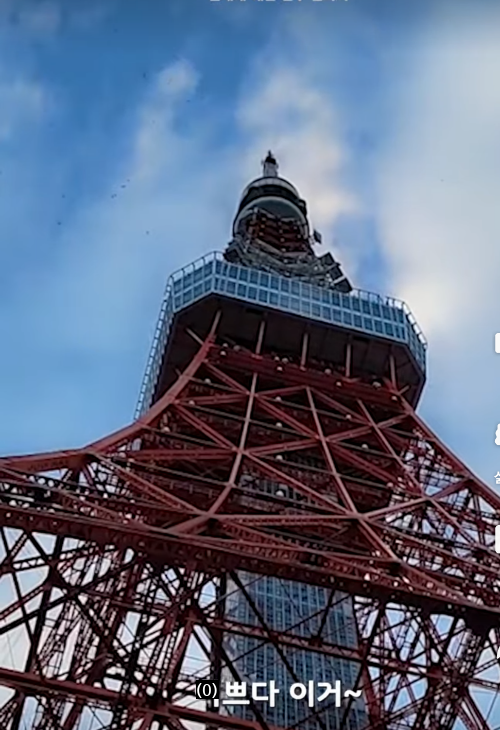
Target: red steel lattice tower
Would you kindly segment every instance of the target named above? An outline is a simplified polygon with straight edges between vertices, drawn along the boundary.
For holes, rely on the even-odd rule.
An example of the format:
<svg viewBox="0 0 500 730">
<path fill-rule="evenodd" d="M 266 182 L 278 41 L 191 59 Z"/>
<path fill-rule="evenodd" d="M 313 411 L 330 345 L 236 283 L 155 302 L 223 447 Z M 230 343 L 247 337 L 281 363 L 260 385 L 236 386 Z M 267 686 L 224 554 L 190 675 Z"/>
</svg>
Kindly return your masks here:
<svg viewBox="0 0 500 730">
<path fill-rule="evenodd" d="M 278 176 L 276 160 L 269 153 L 261 176 L 245 189 L 234 221 L 232 241 L 223 253 L 206 256 L 170 278 L 135 422 L 82 449 L 0 459 L 0 640 L 1 730 L 131 730 L 196 728 L 345 730 L 491 730 L 500 724 L 497 704 L 500 595 L 499 561 L 493 547 L 498 498 L 435 436 L 414 411 L 425 379 L 425 343 L 407 307 L 394 300 L 352 289 L 332 254 L 315 255 L 321 236 L 309 231 L 306 206 L 292 185 Z M 307 707 L 295 718 L 256 699 L 240 709 L 195 698 L 194 679 L 244 681 L 271 675 L 274 667 L 288 684 L 311 678 L 298 675 L 301 665 L 326 678 L 332 666 L 348 678 L 353 695 Z M 270 666 L 248 670 L 251 654 L 266 658 Z M 266 599 L 255 586 L 273 586 Z M 333 615 L 338 629 L 327 630 Z"/>
</svg>

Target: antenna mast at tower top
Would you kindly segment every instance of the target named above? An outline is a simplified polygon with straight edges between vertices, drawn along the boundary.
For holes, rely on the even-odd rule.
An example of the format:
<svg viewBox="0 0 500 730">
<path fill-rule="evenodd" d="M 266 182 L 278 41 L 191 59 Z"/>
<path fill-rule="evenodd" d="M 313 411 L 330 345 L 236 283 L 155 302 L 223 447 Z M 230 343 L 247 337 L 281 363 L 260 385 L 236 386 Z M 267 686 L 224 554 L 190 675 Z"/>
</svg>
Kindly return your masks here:
<svg viewBox="0 0 500 730">
<path fill-rule="evenodd" d="M 263 166 L 263 177 L 278 177 L 278 171 L 279 167 L 276 159 L 272 152 L 268 150 L 268 154 L 262 164 Z"/>
</svg>

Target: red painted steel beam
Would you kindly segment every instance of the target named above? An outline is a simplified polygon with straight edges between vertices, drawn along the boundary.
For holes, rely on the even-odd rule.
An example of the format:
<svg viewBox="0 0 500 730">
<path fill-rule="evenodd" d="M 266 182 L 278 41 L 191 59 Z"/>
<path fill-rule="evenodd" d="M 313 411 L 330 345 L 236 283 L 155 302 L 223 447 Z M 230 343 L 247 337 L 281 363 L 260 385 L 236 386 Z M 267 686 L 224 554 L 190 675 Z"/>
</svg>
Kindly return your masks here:
<svg viewBox="0 0 500 730">
<path fill-rule="evenodd" d="M 500 608 L 493 606 L 478 605 L 472 601 L 460 598 L 451 590 L 448 595 L 429 587 L 417 594 L 413 586 L 400 582 L 396 586 L 394 577 L 377 573 L 377 583 L 367 583 L 364 576 L 367 570 L 356 568 L 347 561 L 343 570 L 338 560 L 326 557 L 323 566 L 305 564 L 291 559 L 291 553 L 301 550 L 293 547 L 277 558 L 277 547 L 249 545 L 247 549 L 240 543 L 201 537 L 177 535 L 130 520 L 126 523 L 111 523 L 82 515 L 61 514 L 9 507 L 0 504 L 0 525 L 35 532 L 58 535 L 93 542 L 101 547 L 112 546 L 119 549 L 132 548 L 145 555 L 153 562 L 165 565 L 190 565 L 202 571 L 243 570 L 330 587 L 334 585 L 340 590 L 350 591 L 354 594 L 406 603 L 417 606 L 430 605 L 433 611 L 449 614 L 451 609 L 460 612 L 464 619 L 469 615 L 491 621 L 500 618 Z M 433 580 L 429 575 L 428 582 Z"/>
<path fill-rule="evenodd" d="M 25 693 L 26 695 L 49 696 L 59 696 L 97 702 L 107 705 L 111 708 L 120 703 L 134 710 L 137 717 L 153 712 L 157 719 L 167 719 L 173 717 L 188 721 L 208 723 L 216 723 L 217 727 L 235 730 L 259 730 L 263 727 L 261 723 L 242 720 L 236 717 L 196 709 L 172 703 L 162 702 L 152 709 L 149 705 L 148 698 L 132 695 L 124 696 L 117 692 L 93 685 L 54 679 L 32 673 L 20 672 L 0 667 L 0 684 Z M 269 725 L 269 730 L 283 730 Z"/>
<path fill-rule="evenodd" d="M 61 697 L 72 697 L 79 707 L 94 702 L 133 711 L 146 728 L 155 720 L 173 726 L 195 718 L 212 727 L 260 728 L 263 722 L 247 723 L 194 709 L 195 715 L 179 715 L 175 705 L 156 699 L 158 707 L 143 695 L 151 676 L 174 677 L 173 696 L 181 690 L 181 661 L 188 635 L 176 656 L 170 648 L 159 670 L 163 642 L 175 642 L 185 628 L 190 606 L 197 606 L 199 625 L 212 636 L 247 635 L 275 645 L 358 661 L 365 681 L 367 669 L 377 670 L 370 684 L 372 721 L 391 725 L 413 721 L 418 730 L 426 724 L 426 707 L 448 727 L 459 717 L 468 728 L 486 730 L 477 718 L 482 715 L 467 692 L 469 685 L 492 688 L 484 676 L 487 660 L 483 658 L 489 627 L 499 625 L 497 563 L 490 534 L 500 500 L 453 456 L 387 383 L 377 388 L 358 379 L 318 371 L 306 356 L 303 367 L 215 345 L 216 321 L 209 337 L 176 383 L 141 420 L 82 450 L 0 459 L 0 526 L 82 540 L 90 557 L 104 548 L 135 553 L 134 565 L 122 568 L 139 573 L 142 590 L 108 595 L 104 585 L 73 585 L 69 573 L 71 554 L 54 561 L 33 535 L 41 557 L 18 559 L 21 541 L 9 548 L 0 575 L 49 564 L 66 594 L 46 606 L 47 612 L 60 605 L 66 621 L 76 605 L 91 637 L 99 637 L 126 672 L 120 695 L 96 697 L 100 669 L 91 670 L 90 642 L 77 644 L 71 677 L 58 684 Z M 311 643 L 290 633 L 234 625 L 194 593 L 178 592 L 179 608 L 155 595 L 169 595 L 160 574 L 177 565 L 202 575 L 204 581 L 240 570 L 347 591 L 356 602 L 360 650 Z M 0 637 L 21 626 L 30 634 L 39 586 L 23 595 L 16 575 L 19 597 L 9 607 L 4 619 L 19 616 L 0 628 Z M 16 674 L 0 674 L 0 680 L 22 693 L 52 697 L 52 721 L 64 708 L 41 669 L 25 673 L 37 686 L 29 689 Z M 128 611 L 138 613 L 140 632 L 129 646 L 118 635 L 118 618 Z M 295 498 L 259 493 L 258 486 L 239 480 L 241 476 L 288 486 Z M 464 629 L 442 628 L 424 618 L 436 612 L 466 620 Z M 448 695 L 458 661 L 463 668 L 459 698 Z M 423 701 L 412 688 L 423 677 L 430 689 Z M 69 641 L 60 626 L 49 629 L 52 640 Z M 63 478 L 49 482 L 40 479 L 57 470 Z M 439 668 L 430 659 L 430 651 L 440 655 Z M 147 637 L 154 625 L 165 634 Z M 114 725 L 127 719 L 115 710 Z M 223 647 L 212 641 L 221 661 Z M 171 619 L 162 625 L 162 616 L 170 611 Z M 257 351 L 264 341 L 261 324 Z M 473 595 L 474 578 L 482 584 Z M 74 710 L 68 730 L 79 713 Z"/>
</svg>

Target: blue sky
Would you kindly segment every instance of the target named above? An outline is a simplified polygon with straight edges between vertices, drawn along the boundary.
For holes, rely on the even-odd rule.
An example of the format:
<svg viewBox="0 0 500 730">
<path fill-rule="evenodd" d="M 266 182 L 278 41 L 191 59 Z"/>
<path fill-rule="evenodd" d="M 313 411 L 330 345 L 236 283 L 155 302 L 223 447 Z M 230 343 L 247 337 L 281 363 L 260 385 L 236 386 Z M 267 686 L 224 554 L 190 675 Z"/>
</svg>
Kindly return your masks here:
<svg viewBox="0 0 500 730">
<path fill-rule="evenodd" d="M 499 10 L 493 2 L 407 2 L 391 0 L 168 0 L 85 0 L 4 0 L 0 9 L 0 452 L 4 454 L 75 446 L 89 442 L 132 418 L 167 274 L 207 251 L 224 248 L 241 188 L 258 173 L 263 153 L 270 147 L 278 154 L 283 175 L 293 181 L 308 201 L 312 219 L 356 286 L 406 299 L 429 339 L 429 379 L 420 411 L 432 426 L 491 486 L 500 467 L 500 449 L 494 446 L 495 427 L 500 420 L 500 357 L 493 354 L 493 334 L 500 329 L 500 87 Z"/>
</svg>

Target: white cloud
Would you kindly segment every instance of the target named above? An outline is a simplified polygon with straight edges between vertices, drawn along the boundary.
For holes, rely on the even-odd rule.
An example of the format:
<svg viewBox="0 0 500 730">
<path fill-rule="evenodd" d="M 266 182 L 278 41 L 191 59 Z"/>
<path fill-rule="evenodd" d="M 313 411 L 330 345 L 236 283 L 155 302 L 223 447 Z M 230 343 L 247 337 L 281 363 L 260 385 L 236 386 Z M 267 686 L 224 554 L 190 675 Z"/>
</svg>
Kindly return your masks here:
<svg viewBox="0 0 500 730">
<path fill-rule="evenodd" d="M 67 14 L 69 24 L 77 30 L 86 31 L 90 30 L 101 24 L 112 12 L 115 8 L 115 2 L 110 0 L 99 0 L 94 5 L 88 2 L 84 5 L 79 7 L 74 6 L 67 8 Z"/>
<path fill-rule="evenodd" d="M 35 36 L 51 36 L 59 30 L 62 22 L 62 11 L 61 4 L 55 0 L 43 0 L 40 2 L 31 2 L 24 5 L 17 13 L 17 21 L 22 29 Z"/>
<path fill-rule="evenodd" d="M 380 219 L 383 227 L 386 252 L 390 259 L 398 290 L 411 298 L 429 334 L 452 335 L 471 325 L 496 287 L 498 265 L 500 261 L 500 214 L 496 200 L 500 177 L 500 88 L 497 77 L 500 66 L 500 47 L 492 30 L 500 25 L 500 15 L 495 23 L 462 26 L 436 27 L 421 43 L 413 77 L 408 79 L 398 121 L 399 135 L 382 170 L 381 180 L 382 200 Z"/>
<path fill-rule="evenodd" d="M 47 92 L 41 84 L 22 77 L 8 79 L 6 75 L 0 78 L 0 141 L 7 141 L 23 126 L 27 123 L 37 123 L 46 109 L 48 99 Z"/>
<path fill-rule="evenodd" d="M 180 61 L 166 68 L 151 85 L 133 119 L 124 120 L 120 133 L 131 130 L 130 137 L 119 144 L 126 152 L 110 183 L 102 182 L 103 192 L 66 218 L 49 245 L 46 217 L 37 237 L 48 256 L 31 255 L 23 262 L 18 285 L 2 289 L 3 314 L 0 318 L 0 327 L 14 344 L 9 358 L 2 363 L 3 380 L 10 383 L 3 396 L 10 420 L 8 432 L 0 434 L 7 451 L 18 450 L 19 444 L 28 443 L 27 449 L 55 447 L 97 437 L 104 430 L 116 428 L 133 412 L 134 401 L 168 273 L 226 242 L 231 210 L 219 205 L 218 169 L 200 141 L 197 128 L 186 133 L 178 119 L 196 88 L 196 74 L 189 64 Z M 28 394 L 24 380 L 30 380 L 25 364 L 35 348 L 39 362 L 39 376 Z M 5 241 L 4 259 L 11 265 L 10 242 Z M 23 189 L 22 206 L 25 220 L 29 197 Z M 99 409 L 92 404 L 99 400 L 103 388 L 107 395 Z M 122 358 L 135 361 L 135 366 L 118 366 Z M 4 196 L 0 202 L 7 213 L 9 204 Z M 30 158 L 29 166 L 38 170 L 37 161 Z M 200 128 L 206 129 L 206 120 L 200 120 Z M 29 227 L 36 226 L 36 215 Z M 128 382 L 127 371 L 134 377 Z"/>
<path fill-rule="evenodd" d="M 197 74 L 188 62 L 178 61 L 163 70 L 156 78 L 138 111 L 128 153 L 114 180 L 94 202 L 82 209 L 61 233 L 58 259 L 53 268 L 46 270 L 39 293 L 44 299 L 40 312 L 40 329 L 46 331 L 49 322 L 51 337 L 66 346 L 102 354 L 128 350 L 137 333 L 144 337 L 144 310 L 148 311 L 150 328 L 160 304 L 159 300 L 168 274 L 206 251 L 224 244 L 229 224 L 213 201 L 218 194 L 216 183 L 218 168 L 210 164 L 212 159 L 200 143 L 196 131 L 185 135 L 177 117 L 196 90 Z"/>
<path fill-rule="evenodd" d="M 196 90 L 199 78 L 192 65 L 184 60 L 179 60 L 163 69 L 158 75 L 143 106 L 139 111 L 139 121 L 133 145 L 134 149 L 131 165 L 130 176 L 144 183 L 148 179 L 154 184 L 171 169 L 173 164 L 180 165 L 181 157 L 185 155 L 187 145 L 182 143 L 182 135 L 174 130 L 177 112 Z"/>
<path fill-rule="evenodd" d="M 199 77 L 193 66 L 185 60 L 179 60 L 163 70 L 158 76 L 156 85 L 157 91 L 162 98 L 169 99 L 180 96 L 185 93 L 194 91 L 198 83 Z"/>
<path fill-rule="evenodd" d="M 469 14 L 433 18 L 415 45 L 399 94 L 394 137 L 380 166 L 380 232 L 392 276 L 394 292 L 408 302 L 429 339 L 432 377 L 429 405 L 442 427 L 454 432 L 456 441 L 467 438 L 464 455 L 488 476 L 497 455 L 484 447 L 491 443 L 499 412 L 491 393 L 498 392 L 500 364 L 493 357 L 493 334 L 500 329 L 500 207 L 497 200 L 500 187 L 500 87 L 498 80 L 500 49 L 497 38 L 500 21 L 499 12 L 479 5 Z M 395 54 L 391 61 L 404 65 Z"/>
<path fill-rule="evenodd" d="M 25 38 L 39 41 L 52 39 L 64 28 L 70 27 L 76 30 L 85 32 L 93 29 L 104 21 L 117 7 L 116 0 L 87 0 L 83 3 L 76 0 L 69 2 L 62 0 L 0 0 L 0 21 L 6 22 L 12 27 L 16 27 Z"/>
</svg>

